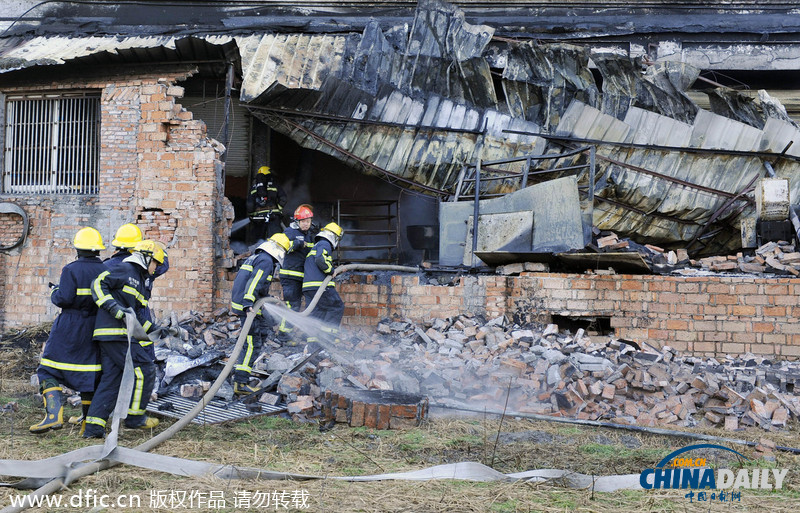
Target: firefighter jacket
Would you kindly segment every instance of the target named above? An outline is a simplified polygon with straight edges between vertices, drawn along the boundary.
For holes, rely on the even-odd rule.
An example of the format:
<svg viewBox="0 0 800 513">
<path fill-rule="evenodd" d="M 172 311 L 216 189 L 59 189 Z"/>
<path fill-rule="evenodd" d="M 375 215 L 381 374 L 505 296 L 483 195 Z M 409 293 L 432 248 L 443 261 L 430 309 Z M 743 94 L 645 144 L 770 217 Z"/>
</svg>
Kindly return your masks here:
<svg viewBox="0 0 800 513">
<path fill-rule="evenodd" d="M 329 275 L 333 273 L 333 245 L 327 240 L 321 237 L 309 252 L 304 263 L 304 267 L 303 290 L 314 289 L 318 288 L 322 285 L 322 281 Z M 327 286 L 334 288 L 335 284 L 332 279 Z"/>
<path fill-rule="evenodd" d="M 316 231 L 313 226 L 309 230 L 305 232 L 301 230 L 295 221 L 284 232 L 287 237 L 292 241 L 292 245 L 284 259 L 284 263 L 279 272 L 281 280 L 287 279 L 303 281 L 304 268 L 306 257 L 314 245 L 313 241 Z"/>
<path fill-rule="evenodd" d="M 144 312 L 148 306 L 146 286 L 149 277 L 143 256 L 139 253 L 135 253 L 112 270 L 106 270 L 97 277 L 92 285 L 92 296 L 99 308 L 93 336 L 96 341 L 127 341 L 128 334 L 123 309 L 129 308 L 133 310 L 138 320 L 148 334 L 157 327 L 145 318 Z M 139 341 L 143 348 L 153 343 L 150 340 Z"/>
<path fill-rule="evenodd" d="M 165 251 L 164 262 L 156 267 L 152 276 L 148 277 L 145 283 L 146 294 L 144 294 L 145 298 L 148 302 L 152 294 L 153 281 L 158 277 L 166 273 L 169 268 L 169 261 L 168 256 Z M 120 249 L 110 257 L 104 260 L 103 262 L 108 270 L 113 270 L 125 260 L 123 259 L 130 257 L 131 253 L 126 249 Z M 152 314 L 148 308 L 142 308 L 142 314 L 146 320 L 146 323 L 152 323 Z"/>
<path fill-rule="evenodd" d="M 99 257 L 80 257 L 63 268 L 58 285 L 53 287 L 50 298 L 53 304 L 61 309 L 61 314 L 55 319 L 41 358 L 40 365 L 48 368 L 47 375 L 53 375 L 52 369 L 62 376 L 66 376 L 66 384 L 80 391 L 88 391 L 93 389 L 94 373 L 100 370 L 97 348 L 92 342 L 92 332 L 96 321 L 97 307 L 92 298 L 90 288 L 94 279 L 106 269 Z"/>
<path fill-rule="evenodd" d="M 282 187 L 275 182 L 271 175 L 258 174 L 253 182 L 248 199 L 248 207 L 252 214 L 280 213 L 288 198 Z"/>
<path fill-rule="evenodd" d="M 277 268 L 275 259 L 267 252 L 259 250 L 254 254 L 247 258 L 242 264 L 234 280 L 232 295 L 231 308 L 239 315 L 244 314 L 244 310 L 252 306 L 259 299 L 269 295 L 269 289 L 275 272 Z"/>
</svg>

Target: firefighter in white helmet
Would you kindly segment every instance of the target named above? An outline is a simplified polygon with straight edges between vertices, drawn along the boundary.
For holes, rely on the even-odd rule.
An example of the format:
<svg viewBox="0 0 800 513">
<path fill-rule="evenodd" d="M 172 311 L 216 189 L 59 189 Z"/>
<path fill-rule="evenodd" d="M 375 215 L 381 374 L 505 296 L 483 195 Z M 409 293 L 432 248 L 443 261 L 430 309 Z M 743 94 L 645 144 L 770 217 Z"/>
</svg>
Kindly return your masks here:
<svg viewBox="0 0 800 513">
<path fill-rule="evenodd" d="M 232 310 L 239 315 L 243 326 L 247 315 L 257 300 L 269 296 L 269 289 L 273 279 L 284 259 L 286 252 L 292 245 L 284 233 L 277 233 L 257 247 L 254 253 L 243 262 L 234 280 L 231 305 Z M 260 353 L 266 338 L 271 334 L 274 323 L 271 317 L 262 310 L 258 312 L 248 333 L 245 345 L 234 368 L 234 392 L 238 394 L 247 394 L 258 390 L 249 384 L 253 363 Z"/>
</svg>

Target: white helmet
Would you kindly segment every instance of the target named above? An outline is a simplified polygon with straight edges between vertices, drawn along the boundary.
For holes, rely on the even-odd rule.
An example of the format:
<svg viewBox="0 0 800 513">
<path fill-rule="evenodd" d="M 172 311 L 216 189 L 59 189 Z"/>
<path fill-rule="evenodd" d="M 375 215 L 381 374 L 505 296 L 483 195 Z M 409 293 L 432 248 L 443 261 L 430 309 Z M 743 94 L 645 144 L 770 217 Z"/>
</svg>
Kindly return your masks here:
<svg viewBox="0 0 800 513">
<path fill-rule="evenodd" d="M 282 233 L 276 233 L 260 245 L 256 249 L 264 251 L 274 257 L 280 266 L 282 266 L 286 252 L 291 245 L 291 243 L 286 235 Z"/>
</svg>

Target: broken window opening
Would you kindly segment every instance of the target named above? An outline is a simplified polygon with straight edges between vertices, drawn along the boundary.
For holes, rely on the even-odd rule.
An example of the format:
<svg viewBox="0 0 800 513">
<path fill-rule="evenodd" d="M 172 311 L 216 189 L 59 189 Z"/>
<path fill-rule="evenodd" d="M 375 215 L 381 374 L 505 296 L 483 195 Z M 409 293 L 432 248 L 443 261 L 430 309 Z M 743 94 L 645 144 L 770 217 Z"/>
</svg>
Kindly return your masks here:
<svg viewBox="0 0 800 513">
<path fill-rule="evenodd" d="M 578 329 L 583 329 L 588 336 L 597 336 L 614 335 L 614 330 L 611 326 L 611 317 L 593 316 L 579 317 L 556 315 L 551 315 L 552 323 L 558 325 L 561 330 L 567 329 L 574 334 Z"/>
<path fill-rule="evenodd" d="M 2 192 L 12 194 L 60 194 L 81 195 L 96 194 L 98 190 L 100 114 L 100 95 L 96 92 L 49 93 L 6 96 L 5 108 L 5 141 Z"/>
</svg>

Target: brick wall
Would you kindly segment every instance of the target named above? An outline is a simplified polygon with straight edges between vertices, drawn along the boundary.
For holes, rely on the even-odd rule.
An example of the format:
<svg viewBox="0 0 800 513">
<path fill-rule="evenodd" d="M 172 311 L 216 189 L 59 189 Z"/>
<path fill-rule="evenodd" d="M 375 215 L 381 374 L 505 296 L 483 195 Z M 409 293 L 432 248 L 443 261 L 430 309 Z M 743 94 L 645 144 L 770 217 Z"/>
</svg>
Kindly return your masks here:
<svg viewBox="0 0 800 513">
<path fill-rule="evenodd" d="M 680 277 L 617 275 L 580 275 L 545 273 L 524 273 L 520 276 L 470 276 L 459 278 L 454 286 L 423 285 L 416 276 L 400 275 L 381 285 L 373 275 L 356 275 L 337 286 L 346 305 L 344 325 L 373 325 L 381 318 L 397 314 L 415 321 L 452 316 L 465 312 L 493 317 L 504 314 L 519 322 L 535 321 L 549 322 L 552 315 L 575 317 L 608 317 L 617 337 L 640 342 L 645 341 L 657 347 L 668 345 L 678 350 L 701 355 L 736 355 L 747 352 L 793 359 L 800 356 L 800 306 L 796 298 L 800 293 L 800 279 L 786 278 L 726 277 Z"/>
<path fill-rule="evenodd" d="M 167 243 L 171 270 L 156 281 L 153 293 L 153 309 L 157 316 L 172 310 L 210 312 L 226 303 L 230 288 L 219 268 L 232 265 L 232 254 L 227 242 L 232 218 L 226 214 L 220 145 L 207 137 L 205 124 L 179 105 L 184 89 L 174 84 L 192 75 L 193 70 L 173 68 L 113 74 L 3 88 L 3 92 L 69 89 L 101 90 L 101 141 L 99 194 L 95 196 L 0 195 L 0 201 L 10 201 L 24 208 L 30 219 L 30 231 L 25 245 L 7 252 L 0 252 L 0 293 L 3 297 L 0 314 L 0 329 L 51 321 L 58 310 L 49 302 L 48 281 L 58 282 L 61 268 L 76 257 L 70 241 L 80 227 L 90 225 L 99 229 L 108 248 L 101 256 L 110 256 L 112 235 L 120 225 L 129 222 L 138 224 L 147 238 L 159 239 Z M 0 233 L 4 233 L 10 218 L 1 217 Z"/>
</svg>

